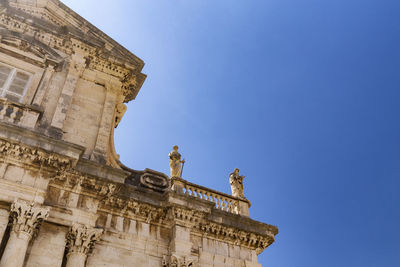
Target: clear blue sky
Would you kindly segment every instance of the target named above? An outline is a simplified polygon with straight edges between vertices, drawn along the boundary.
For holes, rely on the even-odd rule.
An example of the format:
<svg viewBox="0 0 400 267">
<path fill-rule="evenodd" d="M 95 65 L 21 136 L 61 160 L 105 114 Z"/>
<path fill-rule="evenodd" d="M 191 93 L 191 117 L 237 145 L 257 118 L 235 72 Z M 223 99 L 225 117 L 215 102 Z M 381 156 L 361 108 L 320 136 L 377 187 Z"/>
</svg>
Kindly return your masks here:
<svg viewBox="0 0 400 267">
<path fill-rule="evenodd" d="M 400 261 L 400 73 L 400 2 L 395 0 L 142 0 L 63 0 L 66 4 L 145 61 L 144 72 L 149 75 L 136 100 L 130 103 L 126 114 L 116 132 L 116 146 L 123 162 L 133 169 L 150 168 L 169 173 L 168 154 L 174 144 L 178 144 L 187 163 L 183 175 L 186 180 L 229 193 L 228 175 L 237 166 L 245 176 L 245 195 L 252 201 L 251 216 L 255 219 L 279 226 L 280 231 L 275 243 L 259 256 L 259 261 L 266 267 L 400 267 Z"/>
</svg>

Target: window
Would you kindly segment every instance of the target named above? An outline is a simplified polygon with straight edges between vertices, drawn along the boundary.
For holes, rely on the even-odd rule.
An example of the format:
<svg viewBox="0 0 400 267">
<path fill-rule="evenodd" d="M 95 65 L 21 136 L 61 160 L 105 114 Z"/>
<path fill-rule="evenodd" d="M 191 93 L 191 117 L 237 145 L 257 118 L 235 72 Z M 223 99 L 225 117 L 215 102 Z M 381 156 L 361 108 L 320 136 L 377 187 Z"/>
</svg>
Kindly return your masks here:
<svg viewBox="0 0 400 267">
<path fill-rule="evenodd" d="M 4 97 L 12 101 L 17 102 L 21 102 L 21 101 L 25 94 L 28 86 L 31 80 L 32 75 L 26 72 L 4 64 L 0 64 L 0 97 Z"/>
</svg>

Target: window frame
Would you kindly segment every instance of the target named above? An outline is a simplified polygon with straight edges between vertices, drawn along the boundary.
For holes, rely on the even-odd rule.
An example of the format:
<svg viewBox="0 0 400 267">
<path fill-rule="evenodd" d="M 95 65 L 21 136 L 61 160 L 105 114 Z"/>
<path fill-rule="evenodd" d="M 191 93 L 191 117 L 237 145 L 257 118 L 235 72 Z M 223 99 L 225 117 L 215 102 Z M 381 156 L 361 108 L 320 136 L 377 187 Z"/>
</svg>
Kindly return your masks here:
<svg viewBox="0 0 400 267">
<path fill-rule="evenodd" d="M 34 74 L 21 69 L 11 65 L 5 63 L 1 61 L 0 60 L 0 65 L 2 65 L 11 69 L 10 73 L 5 81 L 3 86 L 0 90 L 1 90 L 0 97 L 3 98 L 7 98 L 6 95 L 7 93 L 14 96 L 19 98 L 18 102 L 22 104 L 23 100 L 32 81 Z M 20 95 L 16 93 L 9 90 L 14 80 L 17 73 L 18 72 L 20 72 L 25 74 L 29 76 L 28 80 L 23 89 L 23 93 Z"/>
<path fill-rule="evenodd" d="M 24 97 L 18 102 L 25 105 L 30 105 L 39 87 L 40 82 L 43 76 L 45 69 L 26 61 L 20 59 L 6 53 L 0 50 L 0 64 L 12 67 L 24 72 L 28 73 L 32 75 L 31 80 L 26 89 Z M 0 44 L 0 47 L 3 48 L 4 44 Z"/>
</svg>

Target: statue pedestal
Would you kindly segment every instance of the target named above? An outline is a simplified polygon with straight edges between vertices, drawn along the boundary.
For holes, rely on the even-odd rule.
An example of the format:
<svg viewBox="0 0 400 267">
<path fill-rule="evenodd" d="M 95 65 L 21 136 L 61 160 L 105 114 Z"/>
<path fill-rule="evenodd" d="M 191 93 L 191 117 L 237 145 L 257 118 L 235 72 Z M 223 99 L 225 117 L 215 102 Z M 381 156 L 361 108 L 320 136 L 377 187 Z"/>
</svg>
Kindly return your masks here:
<svg viewBox="0 0 400 267">
<path fill-rule="evenodd" d="M 240 215 L 244 216 L 249 217 L 249 209 L 251 205 L 251 204 L 249 200 L 239 200 L 239 215 Z"/>
</svg>

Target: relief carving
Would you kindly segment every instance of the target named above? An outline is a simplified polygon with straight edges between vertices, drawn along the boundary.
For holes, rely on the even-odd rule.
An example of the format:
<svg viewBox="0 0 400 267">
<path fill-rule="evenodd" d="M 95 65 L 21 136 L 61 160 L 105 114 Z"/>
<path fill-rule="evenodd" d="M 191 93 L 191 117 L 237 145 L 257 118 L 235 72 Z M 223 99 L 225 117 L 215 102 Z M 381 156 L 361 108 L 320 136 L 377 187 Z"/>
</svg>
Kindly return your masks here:
<svg viewBox="0 0 400 267">
<path fill-rule="evenodd" d="M 5 157 L 12 157 L 20 161 L 32 163 L 37 164 L 41 166 L 50 167 L 62 170 L 72 165 L 72 160 L 68 158 L 60 156 L 61 155 L 46 152 L 40 149 L 28 147 L 23 145 L 10 143 L 4 140 L 0 140 L 0 156 Z"/>
<path fill-rule="evenodd" d="M 195 267 L 195 264 L 196 262 L 194 258 L 185 256 L 179 256 L 174 254 L 170 256 L 168 256 L 164 255 L 162 261 L 162 267 Z"/>
<path fill-rule="evenodd" d="M 140 185 L 154 190 L 156 191 L 163 192 L 169 189 L 169 181 L 168 176 L 160 172 L 155 171 L 150 169 L 145 169 L 145 173 L 140 176 Z"/>
</svg>

